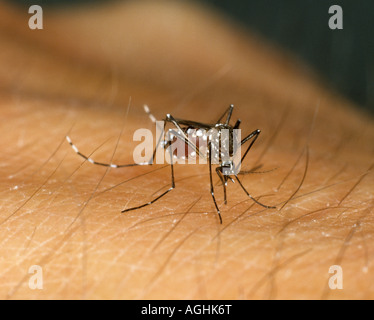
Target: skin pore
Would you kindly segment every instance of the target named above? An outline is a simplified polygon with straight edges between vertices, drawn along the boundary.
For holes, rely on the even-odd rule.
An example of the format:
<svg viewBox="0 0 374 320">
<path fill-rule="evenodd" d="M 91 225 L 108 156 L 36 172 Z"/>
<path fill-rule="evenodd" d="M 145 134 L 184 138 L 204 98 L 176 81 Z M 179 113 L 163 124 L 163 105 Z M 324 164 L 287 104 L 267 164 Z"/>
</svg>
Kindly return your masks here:
<svg viewBox="0 0 374 320">
<path fill-rule="evenodd" d="M 361 114 L 342 98 L 331 92 L 297 61 L 203 8 L 167 2 L 116 3 L 105 6 L 44 13 L 44 30 L 32 31 L 27 28 L 28 14 L 1 3 L 0 13 L 0 62 L 1 205 L 0 218 L 0 298 L 107 299 L 263 299 L 373 298 L 373 209 L 374 126 L 372 118 Z M 116 169 L 94 166 L 76 155 L 64 138 L 67 133 L 82 152 L 101 162 L 132 163 L 132 152 L 139 143 L 132 141 L 133 132 L 139 128 L 156 129 L 143 110 L 143 104 L 148 104 L 153 114 L 161 121 L 168 112 L 175 117 L 210 123 L 216 121 L 229 104 L 234 104 L 233 123 L 240 117 L 243 136 L 259 128 L 262 132 L 242 165 L 243 171 L 255 168 L 258 173 L 241 175 L 241 181 L 252 196 L 277 209 L 265 209 L 248 198 L 237 183 L 228 182 L 228 204 L 224 206 L 222 188 L 217 175 L 213 176 L 216 196 L 224 222 L 220 224 L 209 190 L 209 171 L 206 165 L 175 165 L 176 189 L 150 206 L 123 214 L 121 210 L 148 202 L 170 187 L 170 168 L 162 165 Z M 329 289 L 329 268 L 334 265 L 342 266 L 343 273 L 343 290 Z M 43 289 L 29 289 L 30 269 L 34 264 L 43 268 Z"/>
</svg>

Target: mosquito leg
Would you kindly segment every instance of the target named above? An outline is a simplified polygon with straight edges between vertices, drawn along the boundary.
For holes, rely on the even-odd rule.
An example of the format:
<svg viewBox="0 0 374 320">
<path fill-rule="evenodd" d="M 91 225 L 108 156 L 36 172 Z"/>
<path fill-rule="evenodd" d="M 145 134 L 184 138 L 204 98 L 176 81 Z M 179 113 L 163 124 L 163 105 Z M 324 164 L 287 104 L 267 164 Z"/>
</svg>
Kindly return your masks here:
<svg viewBox="0 0 374 320">
<path fill-rule="evenodd" d="M 148 162 L 149 165 L 152 165 L 154 162 L 155 156 L 158 148 L 162 140 L 163 135 L 165 134 L 166 122 L 164 122 L 162 133 L 158 139 L 157 143 L 156 144 L 155 148 L 153 152 L 152 157 Z M 149 112 L 149 109 L 148 110 Z M 152 116 L 153 118 L 153 115 Z"/>
<path fill-rule="evenodd" d="M 122 213 L 134 210 L 139 209 L 152 204 L 164 196 L 168 193 L 175 188 L 175 184 L 174 171 L 173 162 L 172 151 L 170 151 L 170 159 L 171 177 L 171 187 L 160 195 L 155 198 L 152 200 L 142 205 L 126 209 L 125 209 L 121 211 Z M 169 148 L 171 149 L 171 145 Z"/>
<path fill-rule="evenodd" d="M 242 138 L 241 145 L 242 145 L 246 142 L 254 137 L 254 138 L 251 142 L 246 151 L 242 157 L 241 160 L 241 164 L 254 143 L 257 139 L 261 131 L 258 129 L 256 130 L 255 130 L 246 137 L 243 140 Z"/>
<path fill-rule="evenodd" d="M 163 127 L 159 126 L 159 123 L 158 123 L 156 118 L 150 111 L 149 107 L 146 105 L 144 105 L 143 108 L 145 112 L 153 123 L 158 127 L 158 129 L 162 130 L 162 134 L 158 138 L 152 157 L 148 162 L 149 165 L 153 164 L 156 153 L 163 136 L 163 135 L 165 132 L 166 123 L 164 121 L 164 123 Z"/>
<path fill-rule="evenodd" d="M 173 161 L 173 154 L 172 145 L 171 141 L 168 141 L 166 145 L 166 149 L 169 149 L 170 162 L 171 174 L 171 187 L 163 193 L 154 199 L 149 202 L 139 206 L 122 210 L 122 213 L 125 212 L 133 210 L 139 209 L 152 204 L 164 196 L 169 192 L 175 188 L 174 166 Z M 171 133 L 179 139 L 183 141 L 185 141 L 185 137 L 180 134 L 176 131 L 171 129 Z M 158 146 L 157 145 L 154 154 L 156 151 Z M 195 148 L 197 147 L 193 146 L 191 147 Z M 166 122 L 164 125 L 165 130 L 165 126 Z"/>
<path fill-rule="evenodd" d="M 260 205 L 265 208 L 271 209 L 275 209 L 277 207 L 272 206 L 268 206 L 261 203 L 257 200 L 251 196 L 242 184 L 238 177 L 235 174 L 235 177 L 239 184 L 243 190 L 247 195 L 249 197 L 256 203 Z"/>
<path fill-rule="evenodd" d="M 163 193 L 149 202 L 142 205 L 126 209 L 122 210 L 121 213 L 123 213 L 134 210 L 139 209 L 152 204 L 172 190 L 174 188 L 170 188 Z"/>
<path fill-rule="evenodd" d="M 209 164 L 210 182 L 210 190 L 213 200 L 215 206 L 220 220 L 221 225 L 222 223 L 222 219 L 221 214 L 219 209 L 215 198 L 214 191 L 212 175 L 212 171 L 211 154 L 211 142 L 209 142 L 209 148 L 208 152 L 209 156 Z"/>
<path fill-rule="evenodd" d="M 148 116 L 152 122 L 156 124 L 156 120 L 157 121 L 154 115 L 151 113 L 149 108 L 148 105 L 144 105 L 143 108 L 145 112 Z"/>
<path fill-rule="evenodd" d="M 228 114 L 227 121 L 226 119 L 226 124 L 228 124 L 230 120 L 231 116 L 234 106 L 232 105 L 230 105 L 225 111 L 222 116 L 218 119 L 216 123 L 220 123 L 222 119 L 223 119 L 226 114 Z"/>
<path fill-rule="evenodd" d="M 66 139 L 74 151 L 80 156 L 85 159 L 89 162 L 95 165 L 105 166 L 106 167 L 119 168 L 135 166 L 142 165 L 151 165 L 153 164 L 156 153 L 157 150 L 162 139 L 162 134 L 161 134 L 157 141 L 156 146 L 153 152 L 152 157 L 148 162 L 140 163 L 127 164 L 123 164 L 119 165 L 110 163 L 104 163 L 96 161 L 90 157 L 85 155 L 79 151 L 79 150 L 75 144 L 74 144 L 69 136 L 66 136 Z M 163 132 L 165 132 L 165 128 L 166 124 L 165 122 L 164 125 Z M 148 112 L 145 107 L 146 112 L 150 113 L 148 108 Z M 156 121 L 151 120 L 154 122 Z M 152 116 L 154 119 L 153 115 Z"/>
<path fill-rule="evenodd" d="M 232 114 L 234 106 L 232 105 L 230 105 L 227 118 L 226 117 L 226 121 L 225 124 L 228 125 L 230 121 Z"/>
<path fill-rule="evenodd" d="M 277 167 L 267 170 L 261 171 L 255 171 L 258 169 L 262 167 L 264 165 L 259 165 L 255 167 L 250 170 L 244 170 L 239 172 L 238 174 L 244 175 L 245 174 L 260 174 L 269 173 L 278 169 Z"/>
<path fill-rule="evenodd" d="M 227 204 L 226 187 L 226 182 L 225 182 L 221 171 L 221 167 L 217 167 L 216 170 L 216 172 L 219 177 L 221 181 L 223 186 L 224 198 L 224 203 Z"/>
<path fill-rule="evenodd" d="M 167 113 L 166 120 L 172 123 L 178 130 L 178 136 L 182 135 L 184 138 L 185 143 L 186 143 L 193 148 L 197 155 L 197 156 L 201 156 L 199 149 L 192 141 L 190 141 L 184 131 L 181 127 L 178 122 L 172 115 L 168 114 Z"/>
<path fill-rule="evenodd" d="M 80 152 L 76 146 L 73 143 L 69 136 L 66 136 L 66 139 L 74 151 L 80 156 L 85 159 L 89 162 L 95 165 L 98 165 L 107 167 L 118 168 L 135 166 L 144 165 L 149 165 L 149 163 L 136 163 L 119 165 L 110 163 L 104 163 L 98 162 Z"/>
<path fill-rule="evenodd" d="M 240 125 L 241 121 L 242 120 L 238 119 L 235 124 L 233 128 L 234 129 L 238 129 Z"/>
</svg>

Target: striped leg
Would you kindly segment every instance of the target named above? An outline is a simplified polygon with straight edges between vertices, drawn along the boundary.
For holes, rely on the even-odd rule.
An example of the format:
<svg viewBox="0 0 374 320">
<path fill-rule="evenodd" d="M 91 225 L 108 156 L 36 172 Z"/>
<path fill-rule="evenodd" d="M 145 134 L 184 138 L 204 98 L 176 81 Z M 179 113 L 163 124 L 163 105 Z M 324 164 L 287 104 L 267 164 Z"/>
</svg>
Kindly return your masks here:
<svg viewBox="0 0 374 320">
<path fill-rule="evenodd" d="M 74 151 L 80 156 L 89 162 L 95 165 L 98 165 L 106 167 L 117 168 L 129 167 L 143 165 L 152 165 L 158 147 L 161 142 L 162 138 L 162 134 L 158 139 L 158 140 L 151 159 L 147 162 L 142 163 L 122 164 L 119 165 L 110 163 L 104 163 L 96 161 L 90 157 L 87 156 L 80 152 L 76 145 L 74 144 L 69 136 L 66 136 L 66 139 L 71 146 Z M 147 114 L 152 122 L 156 124 L 157 125 L 156 119 L 151 113 L 148 106 L 144 104 L 144 110 Z M 165 130 L 165 124 L 163 129 Z"/>
</svg>

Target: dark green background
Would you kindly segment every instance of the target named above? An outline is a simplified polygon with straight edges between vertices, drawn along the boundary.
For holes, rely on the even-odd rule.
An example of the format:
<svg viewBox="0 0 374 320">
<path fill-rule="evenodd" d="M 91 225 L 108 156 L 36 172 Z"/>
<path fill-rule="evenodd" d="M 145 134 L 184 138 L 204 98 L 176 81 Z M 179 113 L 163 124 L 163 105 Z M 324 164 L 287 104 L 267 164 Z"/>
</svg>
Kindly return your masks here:
<svg viewBox="0 0 374 320">
<path fill-rule="evenodd" d="M 331 86 L 344 95 L 374 113 L 374 0 L 283 0 L 232 0 L 228 1 L 210 0 L 200 0 L 200 2 L 219 10 L 236 22 L 248 27 L 272 41 L 292 51 L 316 69 L 326 80 Z M 11 2 L 29 6 L 33 4 L 38 4 L 42 6 L 53 5 L 73 5 L 79 3 L 90 5 L 94 3 L 103 3 L 110 0 L 95 1 L 91 0 L 12 0 Z M 328 10 L 331 5 L 340 5 L 343 10 L 344 30 L 330 30 L 328 26 L 329 15 Z"/>
</svg>

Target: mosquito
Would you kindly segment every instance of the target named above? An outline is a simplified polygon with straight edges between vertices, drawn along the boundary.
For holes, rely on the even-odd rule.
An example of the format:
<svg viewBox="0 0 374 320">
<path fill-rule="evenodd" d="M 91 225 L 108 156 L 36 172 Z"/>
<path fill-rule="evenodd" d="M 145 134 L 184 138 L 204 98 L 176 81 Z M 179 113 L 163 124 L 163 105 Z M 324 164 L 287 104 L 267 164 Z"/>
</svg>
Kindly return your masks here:
<svg viewBox="0 0 374 320">
<path fill-rule="evenodd" d="M 226 190 L 228 181 L 237 182 L 241 188 L 250 199 L 259 205 L 265 208 L 272 209 L 276 207 L 263 204 L 254 198 L 246 189 L 238 177 L 239 173 L 249 173 L 253 171 L 242 171 L 238 173 L 230 174 L 224 174 L 225 169 L 231 169 L 236 166 L 232 158 L 234 156 L 232 147 L 233 141 L 233 133 L 235 129 L 239 129 L 241 122 L 239 118 L 234 125 L 230 124 L 231 117 L 233 112 L 234 106 L 230 105 L 214 124 L 208 124 L 200 122 L 182 119 L 174 118 L 171 114 L 167 114 L 164 120 L 164 130 L 167 123 L 172 124 L 176 129 L 168 129 L 168 138 L 162 141 L 162 136 L 159 137 L 151 158 L 148 162 L 116 165 L 116 164 L 98 162 L 80 152 L 69 136 L 66 136 L 66 139 L 76 153 L 87 161 L 95 165 L 114 168 L 120 168 L 144 165 L 153 165 L 156 152 L 160 145 L 165 149 L 169 151 L 170 158 L 171 180 L 171 187 L 150 201 L 141 205 L 125 209 L 121 211 L 122 213 L 142 208 L 152 204 L 163 197 L 176 187 L 175 183 L 173 158 L 175 155 L 172 149 L 172 145 L 177 141 L 182 142 L 190 151 L 187 156 L 202 155 L 201 149 L 196 141 L 192 141 L 189 134 L 192 130 L 196 130 L 197 134 L 204 132 L 203 139 L 207 141 L 206 151 L 209 170 L 210 190 L 211 196 L 221 224 L 222 220 L 221 212 L 217 203 L 214 190 L 212 168 L 214 164 L 214 160 L 218 160 L 215 170 L 223 186 L 224 204 L 227 204 L 227 194 Z M 223 130 L 228 130 L 229 136 L 229 160 L 222 161 L 220 146 L 214 143 L 211 135 L 207 134 L 211 129 L 215 129 L 220 137 Z M 256 129 L 238 142 L 240 147 L 249 142 L 248 146 L 241 159 L 242 163 L 258 137 L 261 131 Z M 150 111 L 148 106 L 144 104 L 144 110 L 152 122 L 157 124 L 156 119 Z M 213 160 L 214 149 L 218 149 L 217 158 Z"/>
</svg>

